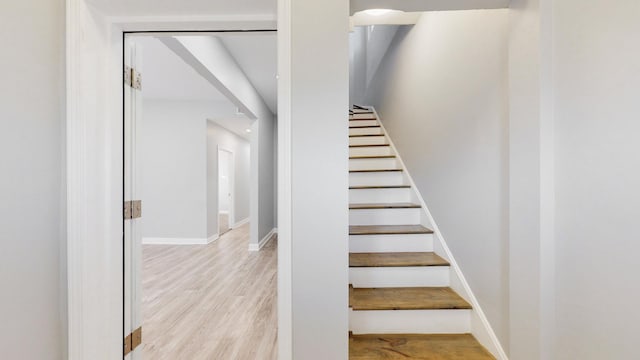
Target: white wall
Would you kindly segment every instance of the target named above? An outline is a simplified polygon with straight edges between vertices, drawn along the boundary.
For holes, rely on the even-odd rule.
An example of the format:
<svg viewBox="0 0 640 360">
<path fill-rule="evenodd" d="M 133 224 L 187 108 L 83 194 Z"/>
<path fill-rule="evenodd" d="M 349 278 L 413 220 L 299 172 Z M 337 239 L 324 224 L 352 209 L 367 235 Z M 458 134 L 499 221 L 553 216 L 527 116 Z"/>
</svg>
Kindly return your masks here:
<svg viewBox="0 0 640 360">
<path fill-rule="evenodd" d="M 555 147 L 556 224 L 557 312 L 556 359 L 630 359 L 638 357 L 638 324 L 640 320 L 640 283 L 637 278 L 640 273 L 638 222 L 640 211 L 640 51 L 636 40 L 640 32 L 640 2 L 633 0 L 608 1 L 604 0 L 565 0 L 553 2 L 553 47 Z"/>
<path fill-rule="evenodd" d="M 376 107 L 385 126 L 399 151 L 473 291 L 503 346 L 508 345 L 509 324 L 508 271 L 508 135 L 507 65 L 508 9 L 424 13 L 414 27 L 401 27 L 369 90 L 369 103 Z"/>
<path fill-rule="evenodd" d="M 250 229 L 250 243 L 256 246 L 275 226 L 275 216 L 273 210 L 276 203 L 273 184 L 276 175 L 273 137 L 275 117 L 251 83 L 239 67 L 220 39 L 213 37 L 182 36 L 178 37 L 165 38 L 161 40 L 181 57 L 239 108 L 250 118 L 258 120 L 252 125 L 252 172 L 251 198 L 259 200 L 252 203 L 252 221 Z"/>
<path fill-rule="evenodd" d="M 250 157 L 250 143 L 211 121 L 206 121 L 207 173 L 207 236 L 210 237 L 218 233 L 218 180 L 219 176 L 218 169 L 218 149 L 222 148 L 233 152 L 234 172 L 231 177 L 235 191 L 234 192 L 234 205 L 235 221 L 238 222 L 247 219 L 250 214 L 250 168 L 251 164 Z"/>
<path fill-rule="evenodd" d="M 0 3 L 0 43 L 3 49 L 0 59 L 1 68 L 5 70 L 0 87 L 0 161 L 2 168 L 0 179 L 0 288 L 0 358 L 32 360 L 66 358 L 66 302 L 65 191 L 64 130 L 64 1 L 34 1 L 4 1 Z"/>
<path fill-rule="evenodd" d="M 279 68 L 278 140 L 279 150 L 279 211 L 278 270 L 279 355 L 280 359 L 331 360 L 346 360 L 348 356 L 348 132 L 347 121 L 349 68 L 348 41 L 348 2 L 341 0 L 328 0 L 319 2 L 280 0 L 278 4 Z"/>
<path fill-rule="evenodd" d="M 366 91 L 384 58 L 399 28 L 399 25 L 373 25 L 371 26 L 358 26 L 353 28 L 349 35 L 350 59 L 349 57 L 350 81 L 350 105 L 364 105 Z"/>
<path fill-rule="evenodd" d="M 142 234 L 143 238 L 203 239 L 207 237 L 207 117 L 212 111 L 212 107 L 205 102 L 197 101 L 143 100 L 143 122 L 139 126 L 139 149 L 141 153 L 141 197 L 143 201 Z"/>
<path fill-rule="evenodd" d="M 509 75 L 509 246 L 510 356 L 514 359 L 553 359 L 553 344 L 555 340 L 555 305 L 554 282 L 555 272 L 553 228 L 554 192 L 552 134 L 552 116 L 549 105 L 552 86 L 549 79 L 551 72 L 549 64 L 551 60 L 550 39 L 551 27 L 550 0 L 512 0 L 510 6 Z"/>
<path fill-rule="evenodd" d="M 219 204 L 218 208 L 219 212 L 229 212 L 230 208 L 231 180 L 230 176 L 231 176 L 232 171 L 229 167 L 233 165 L 232 158 L 232 153 L 227 151 L 218 151 L 218 196 Z"/>
</svg>

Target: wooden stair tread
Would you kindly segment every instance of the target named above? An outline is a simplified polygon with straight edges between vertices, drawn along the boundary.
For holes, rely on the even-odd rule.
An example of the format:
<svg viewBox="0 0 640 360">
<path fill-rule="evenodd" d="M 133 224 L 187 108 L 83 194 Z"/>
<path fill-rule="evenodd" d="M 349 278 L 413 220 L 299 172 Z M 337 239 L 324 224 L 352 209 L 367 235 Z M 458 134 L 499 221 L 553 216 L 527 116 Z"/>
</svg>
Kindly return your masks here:
<svg viewBox="0 0 640 360">
<path fill-rule="evenodd" d="M 378 120 L 378 119 L 374 117 L 372 118 L 350 118 L 349 121 L 367 121 Z"/>
<path fill-rule="evenodd" d="M 352 135 L 349 135 L 349 137 L 381 137 L 386 136 L 383 134 L 356 134 Z"/>
<path fill-rule="evenodd" d="M 357 145 L 349 145 L 350 148 L 361 147 L 386 147 L 391 145 L 389 144 L 359 144 Z"/>
<path fill-rule="evenodd" d="M 441 266 L 450 266 L 449 262 L 444 259 L 433 252 L 392 252 L 388 253 L 349 253 L 349 267 L 406 267 Z"/>
<path fill-rule="evenodd" d="M 349 335 L 349 360 L 410 360 L 414 359 L 431 360 L 491 360 L 496 359 L 470 334 L 369 334 L 365 335 Z"/>
<path fill-rule="evenodd" d="M 349 128 L 351 129 L 364 128 L 380 128 L 380 125 L 368 125 L 352 126 L 350 124 Z"/>
<path fill-rule="evenodd" d="M 363 186 L 350 186 L 349 189 L 352 190 L 357 190 L 376 189 L 407 189 L 412 187 L 409 185 L 365 185 Z"/>
<path fill-rule="evenodd" d="M 471 309 L 471 305 L 454 291 L 448 287 L 408 287 L 386 288 L 356 288 L 350 287 L 349 296 L 349 305 L 354 311 L 371 310 L 438 310 Z"/>
<path fill-rule="evenodd" d="M 412 203 L 360 203 L 356 204 L 350 204 L 348 209 L 396 209 L 417 208 L 421 208 L 421 205 Z"/>
<path fill-rule="evenodd" d="M 402 169 L 362 169 L 358 170 L 349 170 L 350 173 L 365 173 L 384 172 L 401 172 L 404 170 Z"/>
<path fill-rule="evenodd" d="M 394 155 L 365 155 L 361 156 L 350 156 L 349 159 L 377 159 L 392 158 L 396 158 L 396 156 Z"/>
<path fill-rule="evenodd" d="M 384 235 L 407 234 L 432 234 L 433 230 L 427 228 L 421 225 L 349 225 L 349 235 Z"/>
</svg>

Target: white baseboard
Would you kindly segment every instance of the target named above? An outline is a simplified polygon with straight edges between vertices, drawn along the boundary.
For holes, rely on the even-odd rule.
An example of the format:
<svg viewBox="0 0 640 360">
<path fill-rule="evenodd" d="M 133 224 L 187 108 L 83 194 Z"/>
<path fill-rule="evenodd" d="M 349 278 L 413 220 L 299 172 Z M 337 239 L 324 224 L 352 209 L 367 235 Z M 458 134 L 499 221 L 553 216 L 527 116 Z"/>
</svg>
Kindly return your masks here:
<svg viewBox="0 0 640 360">
<path fill-rule="evenodd" d="M 219 239 L 219 234 L 217 233 L 211 236 L 207 239 L 207 244 L 209 244 Z"/>
<path fill-rule="evenodd" d="M 229 211 L 227 210 L 223 210 L 219 211 L 219 214 L 229 214 Z"/>
<path fill-rule="evenodd" d="M 277 228 L 273 228 L 267 235 L 260 240 L 259 244 L 249 244 L 249 251 L 260 251 L 277 233 Z"/>
<path fill-rule="evenodd" d="M 248 223 L 250 219 L 251 218 L 247 217 L 237 222 L 230 226 L 230 228 L 234 229 Z"/>
<path fill-rule="evenodd" d="M 219 235 L 216 234 L 208 238 L 170 238 L 148 237 L 142 238 L 142 244 L 149 245 L 206 245 L 218 239 Z"/>
</svg>

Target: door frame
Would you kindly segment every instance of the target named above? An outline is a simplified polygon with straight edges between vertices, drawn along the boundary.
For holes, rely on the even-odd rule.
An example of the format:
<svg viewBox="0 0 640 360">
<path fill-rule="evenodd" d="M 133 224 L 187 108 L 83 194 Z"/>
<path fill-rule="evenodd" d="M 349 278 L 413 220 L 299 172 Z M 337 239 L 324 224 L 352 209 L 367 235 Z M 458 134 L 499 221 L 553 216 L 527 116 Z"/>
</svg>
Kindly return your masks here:
<svg viewBox="0 0 640 360">
<path fill-rule="evenodd" d="M 276 19 L 272 16 L 177 16 L 149 17 L 145 16 L 115 17 L 83 0 L 66 0 L 66 70 L 67 216 L 67 341 L 68 359 L 120 359 L 123 354 L 122 326 L 124 321 L 123 300 L 123 205 L 123 129 L 122 66 L 124 34 L 131 32 L 242 32 L 276 29 Z M 279 199 L 290 192 L 290 180 L 286 177 L 288 164 L 279 162 Z M 286 231 L 280 237 L 279 244 L 283 249 L 290 245 L 287 228 L 291 223 L 280 217 L 279 228 Z M 279 344 L 291 344 L 291 329 L 280 321 Z M 290 273 L 290 260 L 278 262 L 278 273 Z M 279 283 L 279 304 L 285 302 L 282 290 L 287 288 L 286 283 Z M 279 151 L 290 142 L 290 138 L 281 138 Z M 289 128 L 290 122 L 282 121 L 279 125 L 280 131 Z M 279 306 L 279 314 L 291 313 L 291 309 Z M 289 359 L 286 351 L 280 351 L 279 359 Z M 286 207 L 291 203 L 281 202 L 280 206 Z"/>
<path fill-rule="evenodd" d="M 235 224 L 235 183 L 235 153 L 231 150 L 227 148 L 218 145 L 217 151 L 218 161 L 218 183 L 218 195 L 220 188 L 220 183 L 219 181 L 220 177 L 219 173 L 220 169 L 220 156 L 221 152 L 225 152 L 230 154 L 229 172 L 228 183 L 229 190 L 230 196 L 229 200 L 228 221 L 228 226 L 229 230 L 233 229 Z M 219 217 L 220 211 L 220 200 L 218 197 L 218 205 L 217 212 Z M 218 234 L 222 235 L 220 231 L 220 224 L 218 220 Z"/>
</svg>

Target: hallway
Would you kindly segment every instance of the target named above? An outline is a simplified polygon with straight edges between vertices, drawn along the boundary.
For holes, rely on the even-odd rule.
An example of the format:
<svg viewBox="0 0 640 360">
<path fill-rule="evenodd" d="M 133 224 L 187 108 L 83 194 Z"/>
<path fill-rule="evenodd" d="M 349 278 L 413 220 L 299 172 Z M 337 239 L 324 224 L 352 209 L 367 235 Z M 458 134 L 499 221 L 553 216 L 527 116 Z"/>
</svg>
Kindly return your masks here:
<svg viewBox="0 0 640 360">
<path fill-rule="evenodd" d="M 143 358 L 156 360 L 169 359 L 276 359 L 277 341 L 276 289 L 277 239 L 272 240 L 259 252 L 248 252 L 249 223 L 224 234 L 215 242 L 205 246 L 197 245 L 175 246 L 143 245 Z"/>
</svg>

